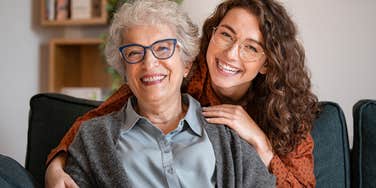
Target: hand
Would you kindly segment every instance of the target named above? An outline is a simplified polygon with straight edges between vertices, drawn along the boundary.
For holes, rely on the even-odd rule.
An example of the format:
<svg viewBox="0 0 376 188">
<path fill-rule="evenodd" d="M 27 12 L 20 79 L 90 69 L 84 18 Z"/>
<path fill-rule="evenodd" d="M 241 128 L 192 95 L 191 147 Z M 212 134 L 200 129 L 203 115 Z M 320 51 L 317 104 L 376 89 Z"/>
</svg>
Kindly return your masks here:
<svg viewBox="0 0 376 188">
<path fill-rule="evenodd" d="M 233 130 L 243 139 L 253 146 L 260 156 L 266 166 L 268 167 L 273 156 L 272 147 L 268 138 L 255 122 L 242 107 L 238 105 L 223 104 L 209 107 L 203 107 L 203 114 L 206 118 L 209 123 L 218 124 L 223 124 L 227 126 Z"/>
<path fill-rule="evenodd" d="M 48 188 L 78 188 L 78 186 L 70 176 L 66 173 L 65 172 L 63 168 L 64 168 L 66 159 L 66 153 L 62 153 L 58 155 L 51 161 L 46 170 L 45 179 L 45 187 Z"/>
</svg>

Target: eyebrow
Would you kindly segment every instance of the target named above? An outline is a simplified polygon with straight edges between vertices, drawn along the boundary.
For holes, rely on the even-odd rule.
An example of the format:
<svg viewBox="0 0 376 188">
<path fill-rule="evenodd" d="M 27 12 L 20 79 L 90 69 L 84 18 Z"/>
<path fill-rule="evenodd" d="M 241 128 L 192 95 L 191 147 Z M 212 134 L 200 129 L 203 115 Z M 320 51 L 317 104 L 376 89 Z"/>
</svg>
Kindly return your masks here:
<svg viewBox="0 0 376 188">
<path fill-rule="evenodd" d="M 230 26 L 225 24 L 221 25 L 218 26 L 223 27 L 224 27 L 228 29 L 233 33 L 236 35 L 237 34 L 235 30 Z"/>
<path fill-rule="evenodd" d="M 229 30 L 234 34 L 237 35 L 236 31 L 230 26 L 226 24 L 222 24 L 220 25 L 219 26 L 219 27 L 223 27 L 228 29 Z M 261 46 L 262 48 L 263 46 L 264 45 L 260 42 L 252 38 L 248 38 L 245 40 L 250 40 L 255 42 Z"/>
</svg>

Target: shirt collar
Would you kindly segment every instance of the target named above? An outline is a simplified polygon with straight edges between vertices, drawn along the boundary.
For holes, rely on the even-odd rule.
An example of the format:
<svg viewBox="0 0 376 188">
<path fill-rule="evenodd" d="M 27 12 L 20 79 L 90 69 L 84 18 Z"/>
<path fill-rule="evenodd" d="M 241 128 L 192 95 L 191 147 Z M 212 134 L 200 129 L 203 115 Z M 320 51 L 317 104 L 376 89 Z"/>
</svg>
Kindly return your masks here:
<svg viewBox="0 0 376 188">
<path fill-rule="evenodd" d="M 124 123 L 122 129 L 123 131 L 127 131 L 131 129 L 142 117 L 137 113 L 133 107 L 136 103 L 136 98 L 133 96 L 132 96 L 128 98 L 128 101 L 126 105 L 124 110 L 125 118 Z"/>
<path fill-rule="evenodd" d="M 205 122 L 203 117 L 200 103 L 191 96 L 187 94 L 183 94 L 182 97 L 183 103 L 187 105 L 188 105 L 188 109 L 184 118 L 185 121 L 188 125 L 197 135 L 202 136 L 203 128 L 203 126 Z"/>
</svg>

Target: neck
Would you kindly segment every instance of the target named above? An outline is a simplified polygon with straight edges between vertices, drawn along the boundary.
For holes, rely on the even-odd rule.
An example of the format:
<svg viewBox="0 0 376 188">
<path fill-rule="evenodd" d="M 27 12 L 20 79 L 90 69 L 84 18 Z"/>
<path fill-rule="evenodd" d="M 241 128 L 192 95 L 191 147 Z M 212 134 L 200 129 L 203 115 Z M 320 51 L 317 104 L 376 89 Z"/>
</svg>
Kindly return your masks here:
<svg viewBox="0 0 376 188">
<path fill-rule="evenodd" d="M 150 101 L 146 101 L 138 100 L 137 102 L 136 111 L 141 115 L 145 117 L 152 122 L 154 126 L 158 127 L 165 135 L 176 128 L 179 122 L 185 115 L 187 109 L 186 105 L 182 104 L 182 97 L 180 93 L 176 96 L 165 100 Z"/>
<path fill-rule="evenodd" d="M 214 92 L 218 97 L 222 104 L 231 104 L 242 105 L 245 103 L 246 103 L 247 96 L 246 95 L 248 91 L 251 84 L 252 83 L 246 83 L 248 84 L 239 85 L 235 87 L 231 87 L 227 88 L 219 87 L 212 84 L 212 88 Z"/>
</svg>

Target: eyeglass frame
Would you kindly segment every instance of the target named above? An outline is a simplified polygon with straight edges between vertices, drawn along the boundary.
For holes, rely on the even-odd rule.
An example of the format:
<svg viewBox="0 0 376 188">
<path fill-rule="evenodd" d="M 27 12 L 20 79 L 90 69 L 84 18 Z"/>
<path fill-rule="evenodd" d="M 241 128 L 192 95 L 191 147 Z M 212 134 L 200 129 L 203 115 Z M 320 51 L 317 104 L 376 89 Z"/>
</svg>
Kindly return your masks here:
<svg viewBox="0 0 376 188">
<path fill-rule="evenodd" d="M 255 60 L 249 61 L 250 60 L 245 60 L 241 57 L 240 52 L 240 45 L 238 45 L 238 54 L 241 59 L 242 60 L 246 62 L 254 62 L 260 59 L 262 55 L 265 55 L 264 48 L 264 47 L 260 42 L 253 40 L 252 41 L 256 43 L 261 47 L 263 51 L 261 52 L 255 52 L 256 54 L 260 54 L 259 57 L 258 56 Z M 217 31 L 218 27 L 213 27 L 213 29 L 212 36 L 214 40 L 215 37 L 215 32 Z M 228 48 L 232 47 L 231 48 L 235 45 L 237 40 L 239 40 L 237 37 L 235 41 L 234 39 L 232 43 Z M 240 44 L 244 42 L 245 40 L 240 43 Z"/>
<path fill-rule="evenodd" d="M 139 63 L 144 60 L 146 54 L 146 50 L 149 48 L 155 58 L 159 60 L 165 60 L 170 58 L 174 55 L 176 47 L 178 43 L 177 39 L 175 38 L 166 38 L 168 39 L 164 39 L 158 40 L 154 42 L 150 45 L 148 46 L 144 46 L 140 44 L 134 43 L 127 44 L 119 47 L 118 49 L 123 60 L 129 64 L 135 64 Z M 163 41 L 173 41 L 173 50 L 169 56 L 165 58 L 160 58 L 156 56 L 152 47 L 157 43 L 161 42 L 165 42 Z M 131 62 L 126 59 L 124 54 L 123 53 L 123 49 L 128 47 L 131 46 L 138 46 L 143 48 L 143 55 L 141 59 L 139 61 L 135 62 Z"/>
</svg>

